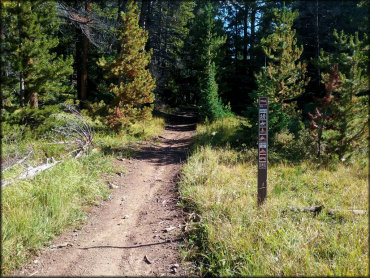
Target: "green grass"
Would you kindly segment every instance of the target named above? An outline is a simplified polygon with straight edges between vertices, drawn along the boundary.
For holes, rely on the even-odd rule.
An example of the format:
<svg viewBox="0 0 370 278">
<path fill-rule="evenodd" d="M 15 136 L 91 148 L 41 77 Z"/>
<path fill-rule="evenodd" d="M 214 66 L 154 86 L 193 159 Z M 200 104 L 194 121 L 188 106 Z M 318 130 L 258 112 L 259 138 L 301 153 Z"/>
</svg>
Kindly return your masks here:
<svg viewBox="0 0 370 278">
<path fill-rule="evenodd" d="M 25 262 L 32 253 L 68 226 L 75 225 L 84 218 L 84 206 L 94 204 L 100 199 L 108 197 L 109 191 L 105 182 L 100 179 L 101 174 L 111 171 L 110 159 L 99 154 L 92 154 L 79 160 L 69 159 L 30 180 L 23 180 L 11 186 L 6 187 L 2 192 L 2 269 L 4 274 L 8 273 L 16 267 Z"/>
<path fill-rule="evenodd" d="M 89 206 L 96 204 L 109 197 L 109 190 L 106 182 L 113 173 L 126 171 L 112 164 L 112 159 L 118 156 L 132 156 L 133 150 L 128 146 L 133 142 L 147 140 L 160 134 L 164 128 L 164 120 L 160 118 L 152 118 L 154 119 L 136 124 L 116 135 L 100 125 L 93 128 L 97 130 L 93 146 L 87 154 L 77 159 L 67 158 L 61 163 L 31 179 L 23 180 L 15 180 L 13 184 L 8 186 L 2 190 L 2 247 L 1 258 L 2 264 L 1 268 L 3 275 L 11 274 L 13 270 L 25 263 L 40 249 L 49 241 L 68 227 L 80 225 L 86 219 L 86 212 Z M 27 154 L 28 150 L 33 149 L 33 154 L 28 161 L 34 166 L 44 162 L 44 158 L 54 156 L 57 160 L 67 153 L 64 145 L 52 145 L 47 139 L 36 139 L 24 138 L 2 145 L 4 158 L 21 157 Z M 16 178 L 26 168 L 22 165 L 18 165 L 3 173 L 3 178 L 8 179 Z M 17 150 L 16 145 L 23 146 Z"/>
<path fill-rule="evenodd" d="M 339 164 L 324 167 L 308 162 L 294 163 L 272 163 L 269 168 L 268 179 L 268 196 L 265 203 L 261 208 L 257 208 L 257 182 L 256 151 L 222 146 L 219 140 L 201 147 L 197 138 L 192 155 L 183 167 L 179 189 L 185 207 L 198 215 L 192 223 L 188 241 L 184 251 L 184 256 L 197 261 L 202 275 L 208 274 L 226 276 L 236 275 L 253 276 L 259 275 L 288 276 L 308 275 L 319 276 L 329 275 L 342 276 L 361 276 L 368 275 L 368 205 L 367 167 L 358 167 Z M 223 130 L 220 126 L 232 124 L 237 127 L 235 118 L 228 122 L 217 122 L 211 125 L 199 127 L 199 137 L 210 136 L 216 129 Z M 289 211 L 287 206 L 303 206 L 325 205 L 324 211 L 316 216 L 311 213 Z M 345 210 L 358 209 L 367 211 L 365 215 L 355 215 Z M 227 136 L 234 136 L 235 132 L 230 129 L 219 138 L 226 141 Z M 342 210 L 334 216 L 328 215 L 328 209 Z"/>
</svg>

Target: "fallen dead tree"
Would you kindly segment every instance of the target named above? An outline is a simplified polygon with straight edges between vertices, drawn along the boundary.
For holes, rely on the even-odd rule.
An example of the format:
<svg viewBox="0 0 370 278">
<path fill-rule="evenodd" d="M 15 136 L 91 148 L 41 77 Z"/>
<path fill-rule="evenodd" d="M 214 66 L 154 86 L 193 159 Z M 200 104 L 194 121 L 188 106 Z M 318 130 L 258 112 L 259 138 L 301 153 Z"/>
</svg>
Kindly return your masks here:
<svg viewBox="0 0 370 278">
<path fill-rule="evenodd" d="M 284 212 L 287 210 L 295 212 L 308 212 L 313 213 L 316 215 L 323 211 L 324 207 L 324 205 L 319 205 L 321 206 L 305 207 L 300 207 L 288 206 L 286 210 L 282 211 Z M 350 209 L 326 209 L 327 214 L 332 215 L 330 216 L 335 216 L 335 214 L 341 213 L 345 212 L 357 215 L 362 215 L 366 214 L 366 210 Z"/>
<path fill-rule="evenodd" d="M 21 164 L 27 160 L 33 152 L 32 149 L 26 156 L 21 159 L 17 161 L 11 165 L 3 169 L 2 171 L 6 171 L 17 165 Z"/>
<path fill-rule="evenodd" d="M 76 153 L 76 158 L 82 155 L 83 152 L 87 150 L 88 147 L 92 145 L 94 136 L 94 134 L 87 120 L 79 113 L 77 109 L 65 104 L 62 104 L 69 114 L 61 114 L 53 115 L 57 118 L 62 119 L 66 123 L 52 130 L 63 136 L 64 140 L 63 141 L 55 142 L 57 144 L 65 143 L 71 146 L 75 146 L 77 148 L 67 154 Z"/>
<path fill-rule="evenodd" d="M 1 189 L 19 180 L 26 179 L 30 179 L 42 172 L 64 161 L 64 158 L 75 153 L 77 154 L 73 158 L 77 158 L 83 154 L 93 142 L 94 134 L 88 122 L 76 109 L 68 105 L 62 104 L 69 113 L 67 114 L 60 114 L 54 115 L 55 117 L 63 120 L 64 124 L 58 125 L 53 131 L 62 136 L 62 141 L 55 141 L 54 144 L 68 144 L 68 149 L 75 148 L 65 155 L 62 160 L 57 161 L 52 157 L 46 159 L 46 163 L 35 167 L 28 165 L 26 171 L 22 172 L 19 176 L 11 181 L 3 180 L 2 182 Z M 32 152 L 6 169 L 7 170 L 17 164 L 25 163 L 26 160 Z M 50 159 L 51 163 L 48 163 Z"/>
<path fill-rule="evenodd" d="M 9 185 L 16 181 L 24 179 L 30 179 L 34 177 L 38 174 L 54 166 L 63 161 L 55 161 L 55 160 L 52 156 L 51 161 L 53 162 L 49 163 L 49 159 L 47 159 L 46 163 L 35 167 L 30 166 L 23 172 L 13 181 L 3 181 L 1 187 L 2 188 L 4 188 Z"/>
</svg>

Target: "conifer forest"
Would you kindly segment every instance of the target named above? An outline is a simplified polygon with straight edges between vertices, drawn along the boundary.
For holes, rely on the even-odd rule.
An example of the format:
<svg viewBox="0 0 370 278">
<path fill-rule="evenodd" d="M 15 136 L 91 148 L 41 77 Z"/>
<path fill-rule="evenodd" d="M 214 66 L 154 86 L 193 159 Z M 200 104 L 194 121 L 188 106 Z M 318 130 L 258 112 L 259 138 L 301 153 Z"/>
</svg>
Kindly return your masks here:
<svg viewBox="0 0 370 278">
<path fill-rule="evenodd" d="M 0 78 L 1 102 L 1 274 L 8 276 L 210 276 L 369 276 L 369 190 L 368 186 L 369 100 L 369 0 L 310 1 L 214 0 L 2 0 L 1 5 Z M 267 98 L 268 104 L 262 107 L 260 102 Z M 261 112 L 267 119 L 261 122 Z M 267 195 L 261 199 L 262 190 Z"/>
</svg>

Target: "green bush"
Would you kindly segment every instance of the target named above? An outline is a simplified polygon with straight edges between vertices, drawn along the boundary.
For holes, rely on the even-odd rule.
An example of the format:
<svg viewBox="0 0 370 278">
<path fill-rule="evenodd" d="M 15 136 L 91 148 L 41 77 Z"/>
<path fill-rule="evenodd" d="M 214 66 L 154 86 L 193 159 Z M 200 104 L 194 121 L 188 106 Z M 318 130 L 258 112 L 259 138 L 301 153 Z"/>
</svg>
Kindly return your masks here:
<svg viewBox="0 0 370 278">
<path fill-rule="evenodd" d="M 302 129 L 296 136 L 292 133 L 286 129 L 278 133 L 276 133 L 271 141 L 269 152 L 269 162 L 296 162 L 303 161 L 308 159 L 310 160 L 314 159 L 316 154 L 315 149 L 316 145 L 306 129 Z"/>
<path fill-rule="evenodd" d="M 56 124 L 56 119 L 51 115 L 57 114 L 62 112 L 60 105 L 49 105 L 38 108 L 40 109 L 35 109 L 28 107 L 18 109 L 4 118 L 4 122 L 7 122 L 11 127 L 22 126 L 26 129 L 32 129 L 32 133 L 23 133 L 23 136 L 27 135 L 33 138 L 39 138 L 39 137 L 49 133 Z M 28 137 L 22 137 L 25 139 Z"/>
</svg>

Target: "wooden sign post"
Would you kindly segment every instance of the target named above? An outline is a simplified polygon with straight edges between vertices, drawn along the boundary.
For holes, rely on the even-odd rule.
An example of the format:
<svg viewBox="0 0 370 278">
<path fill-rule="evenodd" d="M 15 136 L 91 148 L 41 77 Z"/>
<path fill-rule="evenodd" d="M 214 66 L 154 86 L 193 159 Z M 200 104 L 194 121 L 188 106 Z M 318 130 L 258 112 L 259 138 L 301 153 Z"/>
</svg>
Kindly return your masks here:
<svg viewBox="0 0 370 278">
<path fill-rule="evenodd" d="M 266 197 L 267 193 L 267 179 L 268 157 L 268 97 L 259 97 L 258 126 L 258 205 L 261 205 L 264 201 Z"/>
</svg>

